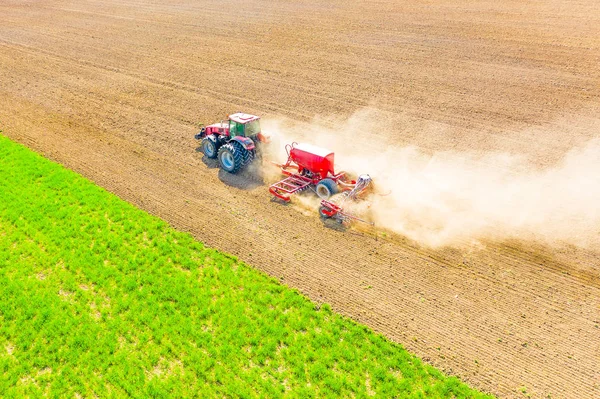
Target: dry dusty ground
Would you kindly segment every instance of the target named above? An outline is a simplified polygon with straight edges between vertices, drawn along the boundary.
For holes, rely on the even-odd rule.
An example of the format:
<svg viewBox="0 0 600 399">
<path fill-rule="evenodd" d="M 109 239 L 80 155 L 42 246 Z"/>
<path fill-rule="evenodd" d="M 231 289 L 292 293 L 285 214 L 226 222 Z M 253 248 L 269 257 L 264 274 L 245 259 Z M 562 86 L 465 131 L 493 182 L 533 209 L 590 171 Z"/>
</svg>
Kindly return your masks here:
<svg viewBox="0 0 600 399">
<path fill-rule="evenodd" d="M 271 118 L 282 116 L 305 122 L 317 115 L 347 116 L 366 106 L 376 107 L 390 122 L 390 128 L 373 134 L 405 144 L 415 144 L 427 151 L 454 149 L 519 151 L 534 156 L 542 148 L 538 164 L 552 163 L 570 147 L 600 134 L 588 128 L 600 106 L 600 3 L 594 0 L 418 1 L 168 1 L 4 0 L 0 2 L 0 126 L 8 136 L 77 171 L 125 199 L 161 217 L 212 246 L 234 254 L 310 296 L 396 340 L 427 361 L 481 389 L 505 397 L 600 398 L 600 258 L 596 252 L 573 249 L 552 249 L 525 242 L 488 242 L 483 249 L 427 249 L 397 236 L 330 229 L 315 216 L 272 201 L 264 185 L 226 175 L 202 161 L 193 138 L 196 122 L 212 122 L 237 109 Z"/>
</svg>

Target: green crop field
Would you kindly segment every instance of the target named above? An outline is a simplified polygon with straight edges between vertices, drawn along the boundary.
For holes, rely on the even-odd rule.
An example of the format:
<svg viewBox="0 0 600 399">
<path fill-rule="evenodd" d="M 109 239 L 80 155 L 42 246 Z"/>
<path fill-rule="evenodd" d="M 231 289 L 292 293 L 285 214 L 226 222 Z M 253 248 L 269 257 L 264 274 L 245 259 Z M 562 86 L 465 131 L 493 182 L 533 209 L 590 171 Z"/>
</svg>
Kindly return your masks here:
<svg viewBox="0 0 600 399">
<path fill-rule="evenodd" d="M 379 397 L 384 398 L 489 397 L 423 363 L 400 347 L 365 327 L 332 312 L 327 305 L 317 308 L 307 298 L 230 256 L 205 247 L 187 234 L 175 231 L 164 222 L 136 208 L 67 169 L 49 161 L 0 135 L 0 398 L 43 397 L 69 398 L 80 397 L 261 397 Z"/>
</svg>

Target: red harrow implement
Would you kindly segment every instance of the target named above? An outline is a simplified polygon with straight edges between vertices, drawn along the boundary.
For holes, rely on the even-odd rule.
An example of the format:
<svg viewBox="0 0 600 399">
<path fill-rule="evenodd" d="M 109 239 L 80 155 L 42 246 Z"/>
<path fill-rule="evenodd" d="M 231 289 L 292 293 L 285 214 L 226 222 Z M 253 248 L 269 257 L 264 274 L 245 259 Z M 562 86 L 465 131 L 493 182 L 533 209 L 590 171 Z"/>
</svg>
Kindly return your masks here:
<svg viewBox="0 0 600 399">
<path fill-rule="evenodd" d="M 364 221 L 344 211 L 343 204 L 347 199 L 356 200 L 364 193 L 371 183 L 371 178 L 367 175 L 361 175 L 357 181 L 347 180 L 345 172 L 334 173 L 334 153 L 326 149 L 307 144 L 292 143 L 285 146 L 288 157 L 286 164 L 275 164 L 281 168 L 282 174 L 287 177 L 271 185 L 269 191 L 276 197 L 286 202 L 290 201 L 291 195 L 309 189 L 313 189 L 321 200 L 320 215 L 326 218 L 335 218 L 340 221 L 356 220 Z M 341 201 L 337 202 L 329 199 L 340 192 Z"/>
<path fill-rule="evenodd" d="M 358 221 L 373 225 L 373 223 L 357 217 L 344 210 L 344 206 L 348 200 L 357 202 L 371 185 L 372 180 L 370 176 L 365 174 L 359 176 L 352 189 L 344 192 L 335 198 L 328 200 L 325 199 L 320 202 L 319 213 L 323 218 L 332 218 L 341 223 L 353 221 Z"/>
</svg>

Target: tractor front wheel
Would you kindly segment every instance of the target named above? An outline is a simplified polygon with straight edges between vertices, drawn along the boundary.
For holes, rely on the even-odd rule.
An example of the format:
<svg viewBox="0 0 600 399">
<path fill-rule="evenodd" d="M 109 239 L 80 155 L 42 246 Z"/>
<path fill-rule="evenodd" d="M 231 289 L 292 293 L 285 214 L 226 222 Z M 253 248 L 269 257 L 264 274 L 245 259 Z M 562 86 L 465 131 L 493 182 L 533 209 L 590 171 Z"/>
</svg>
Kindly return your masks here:
<svg viewBox="0 0 600 399">
<path fill-rule="evenodd" d="M 213 159 L 217 157 L 217 146 L 215 142 L 215 141 L 208 137 L 204 137 L 201 143 L 202 147 L 202 150 L 205 156 L 210 159 Z"/>
<path fill-rule="evenodd" d="M 218 153 L 218 157 L 219 163 L 222 169 L 228 172 L 233 174 L 238 172 L 244 165 L 244 160 L 243 151 L 246 151 L 239 144 L 235 143 L 228 143 L 219 148 Z"/>
<path fill-rule="evenodd" d="M 316 188 L 316 193 L 320 199 L 329 199 L 333 195 L 339 192 L 338 186 L 334 180 L 327 178 L 329 179 L 324 179 L 317 183 Z"/>
</svg>

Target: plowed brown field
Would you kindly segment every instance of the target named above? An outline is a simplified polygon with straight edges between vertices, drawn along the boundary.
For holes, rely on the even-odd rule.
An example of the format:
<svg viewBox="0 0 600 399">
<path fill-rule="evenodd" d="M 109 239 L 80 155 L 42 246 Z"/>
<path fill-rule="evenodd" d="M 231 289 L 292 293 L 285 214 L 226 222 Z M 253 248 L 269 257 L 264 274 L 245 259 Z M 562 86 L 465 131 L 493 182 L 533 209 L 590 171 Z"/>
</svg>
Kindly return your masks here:
<svg viewBox="0 0 600 399">
<path fill-rule="evenodd" d="M 123 198 L 195 235 L 207 244 L 233 254 L 308 295 L 398 341 L 425 360 L 485 391 L 504 397 L 600 398 L 600 256 L 594 251 L 571 248 L 558 250 L 527 242 L 487 242 L 482 249 L 429 249 L 392 234 L 383 238 L 371 232 L 341 231 L 324 226 L 317 216 L 272 201 L 264 185 L 228 175 L 202 162 L 194 137 L 197 122 L 213 122 L 237 109 L 271 118 L 283 116 L 302 123 L 319 114 L 346 117 L 368 105 L 377 108 L 390 122 L 391 129 L 374 132 L 374 137 L 418 146 L 426 150 L 498 150 L 523 153 L 533 157 L 543 148 L 538 164 L 551 164 L 570 147 L 600 134 L 591 128 L 600 109 L 600 3 L 596 1 L 329 1 L 133 1 L 5 0 L 0 3 L 0 128 L 10 137 L 79 172 Z"/>
</svg>

